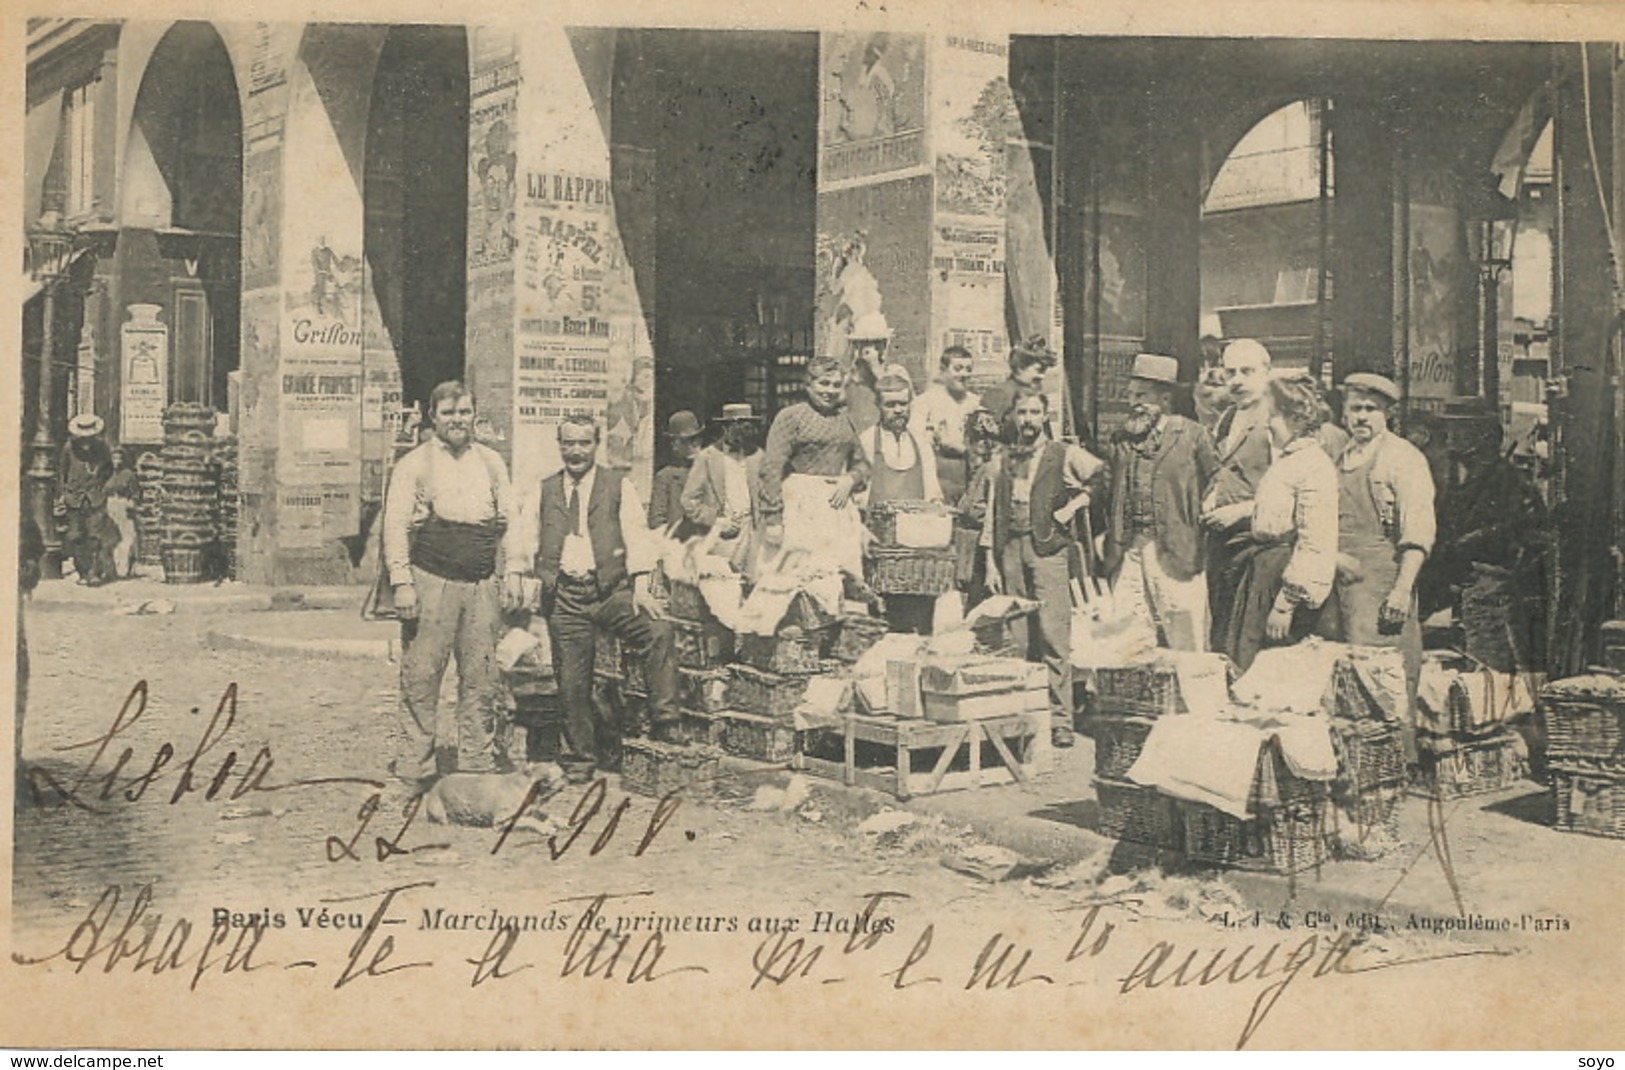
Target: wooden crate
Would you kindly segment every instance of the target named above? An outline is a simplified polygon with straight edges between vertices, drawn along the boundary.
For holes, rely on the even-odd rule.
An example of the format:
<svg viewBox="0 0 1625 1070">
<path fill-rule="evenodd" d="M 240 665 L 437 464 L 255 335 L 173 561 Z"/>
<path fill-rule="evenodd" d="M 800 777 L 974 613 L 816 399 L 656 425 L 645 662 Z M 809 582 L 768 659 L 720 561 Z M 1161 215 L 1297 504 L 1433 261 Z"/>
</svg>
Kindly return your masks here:
<svg viewBox="0 0 1625 1070">
<path fill-rule="evenodd" d="M 735 636 L 736 658 L 740 662 L 763 671 L 782 674 L 814 674 L 822 671 L 822 663 L 834 640 L 834 627 L 807 631 L 792 627 L 772 636 L 745 634 Z"/>
<path fill-rule="evenodd" d="M 687 797 L 703 797 L 711 794 L 720 769 L 720 753 L 709 746 L 683 746 L 633 738 L 624 740 L 622 747 L 621 787 L 628 792 L 657 797 L 679 790 Z"/>
<path fill-rule="evenodd" d="M 702 713 L 715 713 L 728 708 L 727 690 L 732 678 L 732 673 L 727 667 L 705 670 L 680 668 L 678 676 L 678 705 Z"/>
<path fill-rule="evenodd" d="M 724 667 L 733 657 L 733 634 L 717 623 L 697 623 L 673 619 L 671 623 L 674 630 L 674 644 L 679 667 L 697 670 L 709 670 Z"/>
<path fill-rule="evenodd" d="M 721 723 L 721 747 L 727 754 L 760 762 L 789 763 L 795 759 L 798 748 L 798 734 L 791 725 L 781 723 L 771 718 L 731 709 L 715 715 Z"/>
<path fill-rule="evenodd" d="M 1025 783 L 1048 763 L 1050 742 L 1047 714 L 1021 714 L 957 724 L 941 724 L 922 719 L 853 714 L 845 718 L 842 728 L 811 731 L 796 762 L 799 769 L 853 786 L 873 788 L 906 799 L 913 796 L 1013 782 Z M 995 760 L 984 765 L 984 746 Z"/>
<path fill-rule="evenodd" d="M 1420 765 L 1418 789 L 1424 793 L 1454 798 L 1499 791 L 1516 784 L 1526 771 L 1518 752 L 1518 737 L 1508 729 L 1480 738 L 1449 736 L 1419 736 Z"/>
<path fill-rule="evenodd" d="M 1561 830 L 1614 838 L 1625 838 L 1625 761 L 1591 762 L 1576 761 L 1551 768 L 1551 793 L 1554 801 L 1555 827 Z"/>
<path fill-rule="evenodd" d="M 1095 787 L 1099 810 L 1098 831 L 1108 838 L 1141 844 L 1165 850 L 1182 850 L 1183 833 L 1176 801 L 1153 788 L 1121 780 L 1097 777 Z"/>
<path fill-rule="evenodd" d="M 1094 732 L 1095 754 L 1095 775 L 1099 778 L 1110 780 L 1122 779 L 1138 758 L 1155 721 L 1149 718 L 1100 716 L 1090 720 Z"/>
<path fill-rule="evenodd" d="M 944 694 L 924 689 L 921 694 L 921 714 L 934 722 L 951 723 L 985 719 L 1026 712 L 1046 712 L 1049 708 L 1047 687 L 961 695 Z"/>
</svg>

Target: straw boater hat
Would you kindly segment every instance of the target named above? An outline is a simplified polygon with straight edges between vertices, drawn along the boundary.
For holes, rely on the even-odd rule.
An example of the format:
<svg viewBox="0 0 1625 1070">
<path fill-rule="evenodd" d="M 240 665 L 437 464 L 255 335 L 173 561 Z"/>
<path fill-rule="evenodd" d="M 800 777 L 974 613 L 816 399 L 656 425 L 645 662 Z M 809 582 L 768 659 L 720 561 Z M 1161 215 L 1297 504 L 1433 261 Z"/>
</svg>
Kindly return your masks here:
<svg viewBox="0 0 1625 1070">
<path fill-rule="evenodd" d="M 1176 385 L 1179 378 L 1179 363 L 1177 359 L 1169 356 L 1147 353 L 1142 353 L 1135 356 L 1130 377 L 1166 385 Z"/>
<path fill-rule="evenodd" d="M 1402 398 L 1402 393 L 1398 385 L 1388 377 L 1373 373 L 1360 372 L 1348 375 L 1343 381 L 1344 390 L 1354 390 L 1376 395 L 1391 403 L 1398 403 Z"/>
<path fill-rule="evenodd" d="M 753 421 L 757 419 L 752 407 L 749 403 L 730 403 L 722 406 L 720 417 L 720 422 L 734 422 Z"/>
<path fill-rule="evenodd" d="M 702 430 L 695 414 L 687 410 L 679 410 L 670 417 L 668 423 L 668 435 L 672 438 L 678 440 L 689 439 L 699 436 Z"/>
<path fill-rule="evenodd" d="M 105 425 L 102 419 L 94 414 L 83 413 L 71 418 L 67 429 L 74 438 L 87 438 L 96 436 L 102 433 Z"/>
</svg>

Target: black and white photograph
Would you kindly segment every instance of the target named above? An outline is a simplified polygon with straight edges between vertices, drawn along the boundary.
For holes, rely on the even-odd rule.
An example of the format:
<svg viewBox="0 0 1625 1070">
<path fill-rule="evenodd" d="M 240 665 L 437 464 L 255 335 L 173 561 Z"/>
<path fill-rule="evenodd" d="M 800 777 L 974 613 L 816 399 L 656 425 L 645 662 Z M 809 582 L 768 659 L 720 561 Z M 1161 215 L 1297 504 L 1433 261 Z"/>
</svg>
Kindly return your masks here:
<svg viewBox="0 0 1625 1070">
<path fill-rule="evenodd" d="M 1620 1051 L 1625 925 L 1625 23 L 1604 4 L 1510 3 L 1175 9 L 855 2 L 820 11 L 761 5 L 537 10 L 373 3 L 310 11 L 119 8 L 97 18 L 21 6 L 7 16 L 6 219 L 21 274 L 5 341 L 16 574 L 15 687 L 0 1045 L 15 1049 L 948 1049 Z"/>
</svg>

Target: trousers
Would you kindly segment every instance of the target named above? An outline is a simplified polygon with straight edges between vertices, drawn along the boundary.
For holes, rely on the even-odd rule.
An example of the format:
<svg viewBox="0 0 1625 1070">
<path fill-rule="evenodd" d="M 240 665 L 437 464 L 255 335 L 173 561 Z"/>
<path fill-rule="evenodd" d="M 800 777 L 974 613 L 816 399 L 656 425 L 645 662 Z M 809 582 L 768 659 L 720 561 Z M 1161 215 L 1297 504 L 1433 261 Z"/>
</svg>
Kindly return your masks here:
<svg viewBox="0 0 1625 1070">
<path fill-rule="evenodd" d="M 1036 614 L 1039 655 L 1046 667 L 1052 724 L 1071 729 L 1073 715 L 1073 693 L 1071 653 L 1071 603 L 1069 555 L 1064 552 L 1046 556 L 1037 554 L 1031 535 L 1012 536 L 1000 550 L 999 565 L 1006 594 L 1039 601 L 1040 607 Z M 1028 616 L 1012 622 L 1012 638 L 1018 649 L 1031 650 L 1032 642 Z"/>
<path fill-rule="evenodd" d="M 591 698 L 597 640 L 600 631 L 616 637 L 636 655 L 645 657 L 651 717 L 656 726 L 670 725 L 680 718 L 677 700 L 678 680 L 674 629 L 669 621 L 655 620 L 635 607 L 630 589 L 623 585 L 605 594 L 599 592 L 595 582 L 579 582 L 560 576 L 548 623 L 554 645 L 554 662 L 564 709 L 566 742 L 572 755 L 595 760 L 607 756 L 601 742 L 612 746 L 619 727 L 604 724 Z"/>
<path fill-rule="evenodd" d="M 415 566 L 411 569 L 419 607 L 414 636 L 403 652 L 401 665 L 402 719 L 408 750 L 402 757 L 421 766 L 434 759 L 440 773 L 450 772 L 453 761 L 447 752 L 455 752 L 454 769 L 488 773 L 504 764 L 505 756 L 499 754 L 498 728 L 501 717 L 501 681 L 495 653 L 502 625 L 498 576 L 475 582 L 451 581 Z M 440 694 L 445 671 L 452 658 L 456 659 L 458 692 L 454 724 L 443 724 L 439 716 Z"/>
</svg>

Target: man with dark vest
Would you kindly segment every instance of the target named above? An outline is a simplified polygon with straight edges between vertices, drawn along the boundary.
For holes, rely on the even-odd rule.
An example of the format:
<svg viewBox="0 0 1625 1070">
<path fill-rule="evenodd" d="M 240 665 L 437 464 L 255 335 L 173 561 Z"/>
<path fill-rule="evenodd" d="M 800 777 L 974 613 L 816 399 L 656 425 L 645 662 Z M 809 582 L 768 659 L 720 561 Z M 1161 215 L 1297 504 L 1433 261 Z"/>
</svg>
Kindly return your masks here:
<svg viewBox="0 0 1625 1070">
<path fill-rule="evenodd" d="M 1090 502 L 1089 486 L 1103 475 L 1105 463 L 1080 446 L 1044 440 L 1048 411 L 1047 395 L 1031 392 L 1016 399 L 1011 415 L 1015 439 L 994 457 L 987 474 L 988 497 L 982 544 L 991 552 L 986 574 L 991 591 L 1038 600 L 1038 645 L 1047 668 L 1054 743 L 1063 747 L 1072 744 L 1071 604 L 1069 554 L 1072 518 Z M 1020 647 L 1031 643 L 1025 619 L 1017 622 L 1014 637 Z"/>
<path fill-rule="evenodd" d="M 600 467 L 595 463 L 602 436 L 598 424 L 589 415 L 568 415 L 556 429 L 563 468 L 542 481 L 534 539 L 534 569 L 540 580 L 541 608 L 548 621 L 554 646 L 554 658 L 564 710 L 570 765 L 613 765 L 619 745 L 618 727 L 601 723 L 592 700 L 592 678 L 598 633 L 613 635 L 637 655 L 646 656 L 651 717 L 657 738 L 674 734 L 679 716 L 673 628 L 649 590 L 649 578 L 659 551 L 649 529 L 641 496 L 622 470 Z M 519 559 L 510 566 L 508 581 L 511 596 L 520 590 Z"/>
<path fill-rule="evenodd" d="M 1241 570 L 1236 563 L 1237 554 L 1251 545 L 1249 526 L 1256 486 L 1274 459 L 1269 427 L 1268 383 L 1272 364 L 1271 354 L 1262 344 L 1249 338 L 1232 341 L 1223 352 L 1223 371 L 1232 407 L 1220 417 L 1213 433 L 1220 468 L 1205 491 L 1200 521 L 1210 533 L 1206 569 L 1212 624 L 1210 635 L 1213 649 L 1222 649 Z"/>
<path fill-rule="evenodd" d="M 432 389 L 428 406 L 434 434 L 400 459 L 391 475 L 382 522 L 382 551 L 399 617 L 416 623 L 416 633 L 402 656 L 401 674 L 406 750 L 392 764 L 395 774 L 410 781 L 455 771 L 490 772 L 506 764 L 497 742 L 501 682 L 495 657 L 501 626 L 500 572 L 505 541 L 509 562 L 513 562 L 513 538 L 508 526 L 516 514 L 506 467 L 497 452 L 474 440 L 475 399 L 461 382 L 444 382 Z M 455 731 L 438 722 L 438 707 L 443 675 L 451 657 L 457 658 L 458 696 Z"/>
<path fill-rule="evenodd" d="M 1170 411 L 1179 368 L 1176 358 L 1142 353 L 1134 359 L 1128 393 L 1131 413 L 1111 444 L 1112 487 L 1107 534 L 1106 567 L 1119 609 L 1135 613 L 1158 633 L 1160 645 L 1191 652 L 1207 650 L 1209 641 L 1208 593 L 1203 574 L 1205 550 L 1200 520 L 1202 498 L 1219 465 L 1211 437 L 1198 423 Z"/>
<path fill-rule="evenodd" d="M 934 451 L 928 446 L 929 440 L 915 434 L 910 427 L 914 389 L 905 369 L 897 365 L 889 365 L 877 381 L 880 415 L 877 424 L 861 433 L 860 440 L 871 465 L 867 504 L 872 507 L 894 501 L 943 501 Z M 894 631 L 930 634 L 936 597 L 927 595 L 888 594 L 885 598 L 889 628 Z"/>
</svg>

